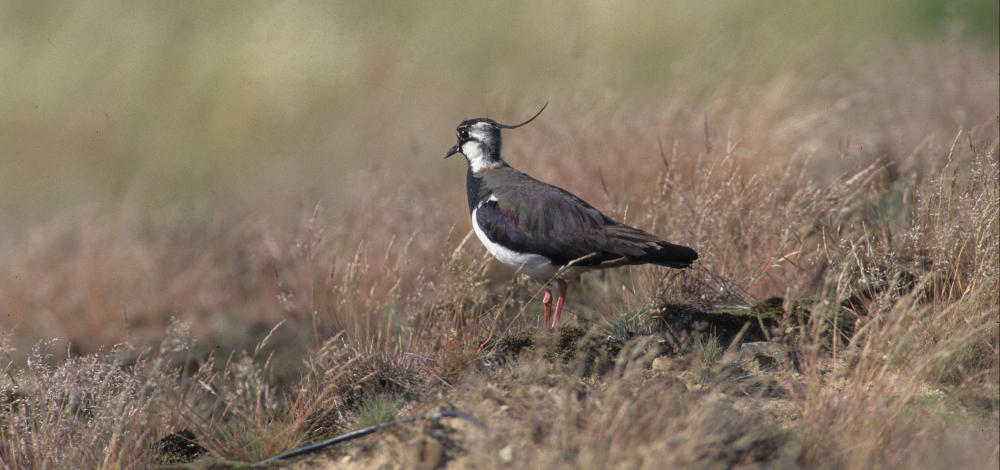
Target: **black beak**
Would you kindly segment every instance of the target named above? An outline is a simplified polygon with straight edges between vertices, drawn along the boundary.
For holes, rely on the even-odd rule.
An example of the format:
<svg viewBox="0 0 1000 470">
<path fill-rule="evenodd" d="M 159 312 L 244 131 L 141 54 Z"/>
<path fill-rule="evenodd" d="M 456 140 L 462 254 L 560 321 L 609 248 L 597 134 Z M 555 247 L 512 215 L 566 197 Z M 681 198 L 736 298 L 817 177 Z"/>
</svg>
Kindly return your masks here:
<svg viewBox="0 0 1000 470">
<path fill-rule="evenodd" d="M 447 158 L 455 154 L 460 152 L 461 149 L 460 144 L 457 144 L 450 148 L 445 156 L 445 158 Z"/>
</svg>

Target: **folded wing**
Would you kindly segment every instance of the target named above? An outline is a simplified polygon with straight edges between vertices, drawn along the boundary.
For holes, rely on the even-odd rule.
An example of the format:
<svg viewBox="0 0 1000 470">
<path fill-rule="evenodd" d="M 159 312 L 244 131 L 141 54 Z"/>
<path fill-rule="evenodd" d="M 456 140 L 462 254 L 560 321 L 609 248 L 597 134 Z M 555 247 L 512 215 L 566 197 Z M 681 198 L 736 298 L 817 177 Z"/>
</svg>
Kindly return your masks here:
<svg viewBox="0 0 1000 470">
<path fill-rule="evenodd" d="M 553 264 L 561 266 L 569 265 L 599 268 L 646 263 L 651 263 L 676 268 L 688 267 L 698 256 L 694 249 L 669 243 L 651 234 L 620 223 L 604 215 L 575 195 L 550 185 L 525 187 L 512 185 L 493 188 L 494 197 L 481 204 L 476 213 L 477 221 L 490 240 L 519 252 L 537 254 L 549 258 Z"/>
</svg>

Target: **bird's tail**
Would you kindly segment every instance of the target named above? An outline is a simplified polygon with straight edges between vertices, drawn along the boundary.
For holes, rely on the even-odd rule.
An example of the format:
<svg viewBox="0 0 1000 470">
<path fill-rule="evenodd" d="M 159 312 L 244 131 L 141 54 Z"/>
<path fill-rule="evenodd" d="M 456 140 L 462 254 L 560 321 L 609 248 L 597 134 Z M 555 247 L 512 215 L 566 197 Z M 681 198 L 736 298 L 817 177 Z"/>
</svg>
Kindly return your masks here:
<svg viewBox="0 0 1000 470">
<path fill-rule="evenodd" d="M 616 247 L 616 251 L 620 253 L 633 263 L 650 263 L 680 269 L 690 266 L 692 262 L 698 259 L 698 253 L 692 248 L 667 242 L 653 235 L 626 225 L 620 224 L 609 230 L 609 236 Z"/>
<path fill-rule="evenodd" d="M 665 266 L 678 269 L 688 268 L 698 257 L 698 253 L 692 248 L 663 241 L 658 244 L 659 249 L 648 252 L 643 256 L 637 259 L 638 261 Z"/>
</svg>

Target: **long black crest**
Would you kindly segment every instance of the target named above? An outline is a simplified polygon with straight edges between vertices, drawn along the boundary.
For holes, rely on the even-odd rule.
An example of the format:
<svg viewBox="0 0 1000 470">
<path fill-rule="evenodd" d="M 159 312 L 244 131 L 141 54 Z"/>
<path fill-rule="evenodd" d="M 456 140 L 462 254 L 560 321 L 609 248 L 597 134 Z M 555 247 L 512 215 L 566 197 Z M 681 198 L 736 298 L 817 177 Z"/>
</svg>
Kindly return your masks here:
<svg viewBox="0 0 1000 470">
<path fill-rule="evenodd" d="M 512 129 L 520 127 L 525 125 L 529 123 L 539 116 L 542 112 L 548 106 L 548 101 L 535 116 L 520 124 L 516 125 L 507 125 L 496 123 L 496 127 L 504 129 Z"/>
</svg>

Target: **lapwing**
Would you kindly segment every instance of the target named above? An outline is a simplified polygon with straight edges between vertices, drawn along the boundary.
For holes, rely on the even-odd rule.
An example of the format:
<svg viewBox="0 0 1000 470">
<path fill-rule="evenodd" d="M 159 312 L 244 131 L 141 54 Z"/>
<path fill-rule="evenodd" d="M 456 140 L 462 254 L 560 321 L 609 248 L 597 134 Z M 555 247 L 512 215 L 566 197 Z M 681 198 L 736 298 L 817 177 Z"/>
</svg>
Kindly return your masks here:
<svg viewBox="0 0 1000 470">
<path fill-rule="evenodd" d="M 545 325 L 554 327 L 558 324 L 567 289 L 566 279 L 572 279 L 589 270 L 650 263 L 679 269 L 685 268 L 698 258 L 697 252 L 691 248 L 666 242 L 656 236 L 613 220 L 570 192 L 538 180 L 509 166 L 502 157 L 501 130 L 521 127 L 533 121 L 544 110 L 545 106 L 534 116 L 519 125 L 504 125 L 486 117 L 462 121 L 456 130 L 458 142 L 447 153 L 445 158 L 461 152 L 468 160 L 467 193 L 473 228 L 479 239 L 496 259 L 514 270 L 545 282 L 543 302 Z M 559 296 L 552 316 L 552 295 L 548 286 L 553 280 L 558 288 Z"/>
</svg>

